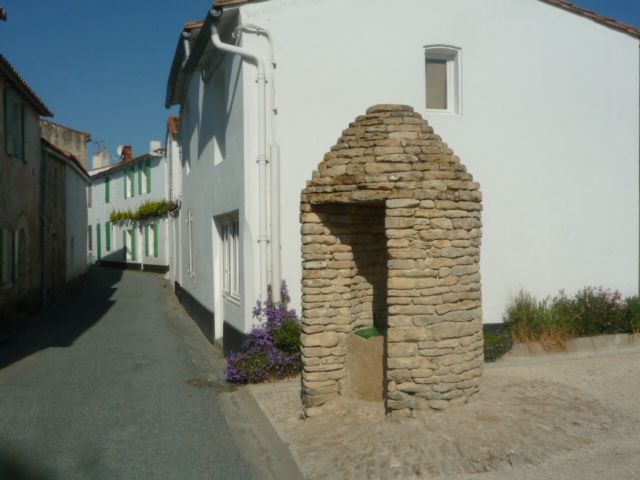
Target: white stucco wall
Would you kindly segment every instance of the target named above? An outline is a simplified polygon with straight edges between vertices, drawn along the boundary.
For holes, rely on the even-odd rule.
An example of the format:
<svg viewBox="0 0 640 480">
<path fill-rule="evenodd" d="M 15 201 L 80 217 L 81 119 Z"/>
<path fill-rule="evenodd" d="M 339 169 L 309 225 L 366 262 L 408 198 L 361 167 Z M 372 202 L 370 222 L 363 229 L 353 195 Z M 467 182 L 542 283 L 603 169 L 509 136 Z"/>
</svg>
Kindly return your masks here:
<svg viewBox="0 0 640 480">
<path fill-rule="evenodd" d="M 107 172 L 101 173 L 90 172 L 92 179 L 92 200 L 91 205 L 88 209 L 88 221 L 92 228 L 93 241 L 90 256 L 91 263 L 98 260 L 98 254 L 97 225 L 100 224 L 101 242 L 101 260 L 121 263 L 125 261 L 123 230 L 134 228 L 130 225 L 112 225 L 112 232 L 111 249 L 106 251 L 106 222 L 110 221 L 110 216 L 113 210 L 130 210 L 135 211 L 143 202 L 162 200 L 168 198 L 167 164 L 163 158 L 159 156 L 151 157 L 151 191 L 147 193 L 140 193 L 138 181 L 138 163 L 147 161 L 143 158 L 111 169 Z M 158 245 L 158 255 L 145 255 L 144 234 L 145 230 L 144 224 L 136 225 L 137 257 L 135 261 L 127 260 L 127 263 L 142 263 L 148 265 L 160 265 L 165 266 L 169 265 L 168 250 L 169 223 L 166 218 L 150 220 L 149 224 L 158 223 L 159 240 Z M 127 168 L 136 167 L 135 182 L 135 193 L 133 197 L 125 198 L 125 190 L 124 176 Z M 105 203 L 105 180 L 108 176 L 110 180 L 110 192 L 109 203 Z"/>
<path fill-rule="evenodd" d="M 252 229 L 253 224 L 245 208 L 245 194 L 250 188 L 244 183 L 245 157 L 245 148 L 243 111 L 247 109 L 243 95 L 243 82 L 238 59 L 226 57 L 217 72 L 207 81 L 203 81 L 200 74 L 193 75 L 189 83 L 188 96 L 181 112 L 182 178 L 182 200 L 180 214 L 181 228 L 181 287 L 205 307 L 215 313 L 215 337 L 221 336 L 223 319 L 240 330 L 244 330 L 245 321 L 255 300 L 241 287 L 240 302 L 223 301 L 220 292 L 216 290 L 217 280 L 220 270 L 220 249 L 215 247 L 219 241 L 216 221 L 228 215 L 238 215 L 242 237 L 245 247 L 241 261 L 245 279 L 252 277 L 250 248 L 255 234 Z M 188 229 L 189 214 L 192 219 L 192 268 L 190 271 Z"/>
<path fill-rule="evenodd" d="M 87 188 L 88 182 L 83 176 L 79 174 L 75 168 L 67 165 L 65 169 L 66 183 L 66 210 L 65 214 L 66 230 L 66 280 L 69 281 L 85 273 L 87 268 L 87 245 L 88 239 L 87 230 L 88 220 L 87 197 Z"/>
<path fill-rule="evenodd" d="M 282 253 L 284 278 L 289 282 L 296 308 L 299 304 L 300 265 L 299 196 L 305 182 L 350 121 L 375 103 L 402 103 L 414 106 L 452 147 L 480 183 L 484 196 L 482 267 L 484 322 L 500 322 L 509 297 L 523 287 L 537 296 L 554 295 L 561 287 L 571 292 L 586 285 L 604 285 L 632 294 L 638 291 L 638 265 L 639 55 L 638 40 L 589 20 L 535 0 L 406 0 L 392 4 L 378 0 L 274 0 L 242 6 L 242 21 L 270 29 L 276 46 L 277 69 L 278 127 L 282 161 Z M 462 115 L 427 113 L 425 106 L 424 45 L 447 44 L 462 48 Z M 257 223 L 256 117 L 255 67 L 245 63 L 244 77 L 245 113 L 245 244 L 250 256 L 255 256 Z M 257 265 L 245 259 L 245 295 L 256 299 Z M 245 34 L 243 45 L 267 53 L 263 39 Z M 236 185 L 237 178 L 226 176 L 222 182 Z"/>
</svg>

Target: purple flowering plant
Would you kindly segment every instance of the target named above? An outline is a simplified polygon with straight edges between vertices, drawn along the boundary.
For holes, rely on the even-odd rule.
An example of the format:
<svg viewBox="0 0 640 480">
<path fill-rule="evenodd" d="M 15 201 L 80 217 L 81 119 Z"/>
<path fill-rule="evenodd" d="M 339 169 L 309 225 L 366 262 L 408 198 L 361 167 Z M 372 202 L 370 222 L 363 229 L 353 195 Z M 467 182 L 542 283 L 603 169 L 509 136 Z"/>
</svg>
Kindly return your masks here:
<svg viewBox="0 0 640 480">
<path fill-rule="evenodd" d="M 286 283 L 282 281 L 281 290 L 281 301 L 274 303 L 270 290 L 267 300 L 263 302 L 258 300 L 253 310 L 253 317 L 263 319 L 262 323 L 254 327 L 242 345 L 240 352 L 229 354 L 227 358 L 226 377 L 228 382 L 236 384 L 258 383 L 276 380 L 290 377 L 300 372 L 302 368 L 300 346 L 300 323 L 295 310 L 289 308 L 290 299 Z"/>
</svg>

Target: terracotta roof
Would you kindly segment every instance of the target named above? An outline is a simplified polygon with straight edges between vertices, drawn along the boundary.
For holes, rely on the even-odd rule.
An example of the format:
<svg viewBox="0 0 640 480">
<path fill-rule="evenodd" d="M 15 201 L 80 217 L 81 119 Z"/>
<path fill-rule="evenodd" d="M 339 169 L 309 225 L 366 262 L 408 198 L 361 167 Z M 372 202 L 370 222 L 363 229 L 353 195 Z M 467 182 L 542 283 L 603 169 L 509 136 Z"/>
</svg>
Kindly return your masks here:
<svg viewBox="0 0 640 480">
<path fill-rule="evenodd" d="M 4 56 L 0 55 L 0 75 L 4 76 L 6 79 L 20 94 L 24 98 L 35 108 L 39 115 L 46 116 L 53 116 L 52 112 L 38 96 L 23 78 L 8 61 Z"/>
<path fill-rule="evenodd" d="M 169 116 L 168 121 L 168 129 L 170 133 L 175 134 L 181 133 L 180 132 L 180 117 L 178 116 Z"/>
<path fill-rule="evenodd" d="M 540 0 L 546 3 L 561 8 L 568 11 L 590 19 L 596 22 L 606 26 L 623 32 L 640 39 L 640 29 L 634 26 L 614 19 L 610 17 L 604 16 L 592 11 L 578 6 L 566 0 Z"/>
<path fill-rule="evenodd" d="M 182 31 L 189 31 L 195 29 L 202 28 L 203 24 L 204 24 L 204 20 L 198 20 L 196 21 L 187 22 L 184 26 Z"/>
</svg>

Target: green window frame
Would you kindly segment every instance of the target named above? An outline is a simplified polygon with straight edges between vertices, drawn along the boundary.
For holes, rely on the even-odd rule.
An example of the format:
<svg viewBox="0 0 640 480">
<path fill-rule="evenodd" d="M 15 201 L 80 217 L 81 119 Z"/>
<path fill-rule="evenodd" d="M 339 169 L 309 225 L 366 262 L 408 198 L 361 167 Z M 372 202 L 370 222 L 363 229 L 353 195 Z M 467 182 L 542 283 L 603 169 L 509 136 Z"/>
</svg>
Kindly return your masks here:
<svg viewBox="0 0 640 480">
<path fill-rule="evenodd" d="M 154 236 L 153 235 L 154 243 L 154 257 L 158 257 L 159 251 L 159 239 L 158 232 L 159 228 L 158 227 L 158 223 L 154 223 L 152 227 L 153 228 Z"/>
<path fill-rule="evenodd" d="M 24 151 L 26 124 L 24 105 L 14 90 L 7 88 L 4 91 L 4 133 L 5 151 L 8 155 L 18 159 L 25 160 Z"/>
<path fill-rule="evenodd" d="M 150 254 L 149 239 L 150 241 L 150 227 L 147 223 L 147 225 L 145 225 L 145 256 L 149 256 Z"/>
<path fill-rule="evenodd" d="M 147 193 L 151 193 L 151 159 L 148 159 L 145 166 L 146 168 L 146 189 Z"/>
<path fill-rule="evenodd" d="M 138 188 L 139 194 L 142 194 L 143 192 L 142 185 L 143 187 L 142 174 L 142 165 L 138 164 L 137 169 L 138 173 L 137 177 L 138 181 Z"/>
<path fill-rule="evenodd" d="M 97 223 L 96 226 L 97 247 L 97 259 L 100 260 L 102 259 L 102 250 L 101 252 L 102 247 L 101 228 L 101 224 Z"/>
<path fill-rule="evenodd" d="M 131 243 L 132 241 L 131 251 L 132 249 L 132 259 L 134 262 L 137 261 L 137 247 L 136 234 L 136 230 L 135 228 L 131 230 L 132 236 Z"/>
<path fill-rule="evenodd" d="M 106 204 L 110 203 L 110 178 L 108 175 L 105 179 L 105 202 Z"/>
<path fill-rule="evenodd" d="M 105 241 L 106 251 L 111 251 L 111 242 L 112 232 L 111 223 L 110 221 L 105 223 Z"/>
</svg>

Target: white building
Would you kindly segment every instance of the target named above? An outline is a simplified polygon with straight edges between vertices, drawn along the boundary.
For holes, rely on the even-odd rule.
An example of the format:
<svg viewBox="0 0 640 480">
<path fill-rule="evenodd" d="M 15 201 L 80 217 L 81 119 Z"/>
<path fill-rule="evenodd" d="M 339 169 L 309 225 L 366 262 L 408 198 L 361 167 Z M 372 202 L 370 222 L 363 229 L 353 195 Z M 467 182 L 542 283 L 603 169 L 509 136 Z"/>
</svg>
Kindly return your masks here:
<svg viewBox="0 0 640 480">
<path fill-rule="evenodd" d="M 424 116 L 462 160 L 480 184 L 484 195 L 482 269 L 484 322 L 501 322 L 508 299 L 522 287 L 540 297 L 593 284 L 619 288 L 626 294 L 637 294 L 639 261 L 640 30 L 557 0 L 404 0 L 391 3 L 378 0 L 279 0 L 259 1 L 222 0 L 205 21 L 186 25 L 177 48 L 168 83 L 166 106 L 180 105 L 182 160 L 182 199 L 175 265 L 181 295 L 196 307 L 191 312 L 232 345 L 255 323 L 250 314 L 257 298 L 265 296 L 266 284 L 286 278 L 296 307 L 300 306 L 301 240 L 298 217 L 300 193 L 312 172 L 349 123 L 372 105 L 382 103 L 408 104 Z"/>
<path fill-rule="evenodd" d="M 127 268 L 166 272 L 168 268 L 168 253 L 167 246 L 168 222 L 165 215 L 137 221 L 112 222 L 112 212 L 136 212 L 140 206 L 147 202 L 167 200 L 167 165 L 163 158 L 158 144 L 152 142 L 152 152 L 133 158 L 130 147 L 124 147 L 121 161 L 117 164 L 99 167 L 89 172 L 92 182 L 89 193 L 88 253 L 91 263 L 98 262 L 102 264 L 123 266 Z"/>
</svg>

